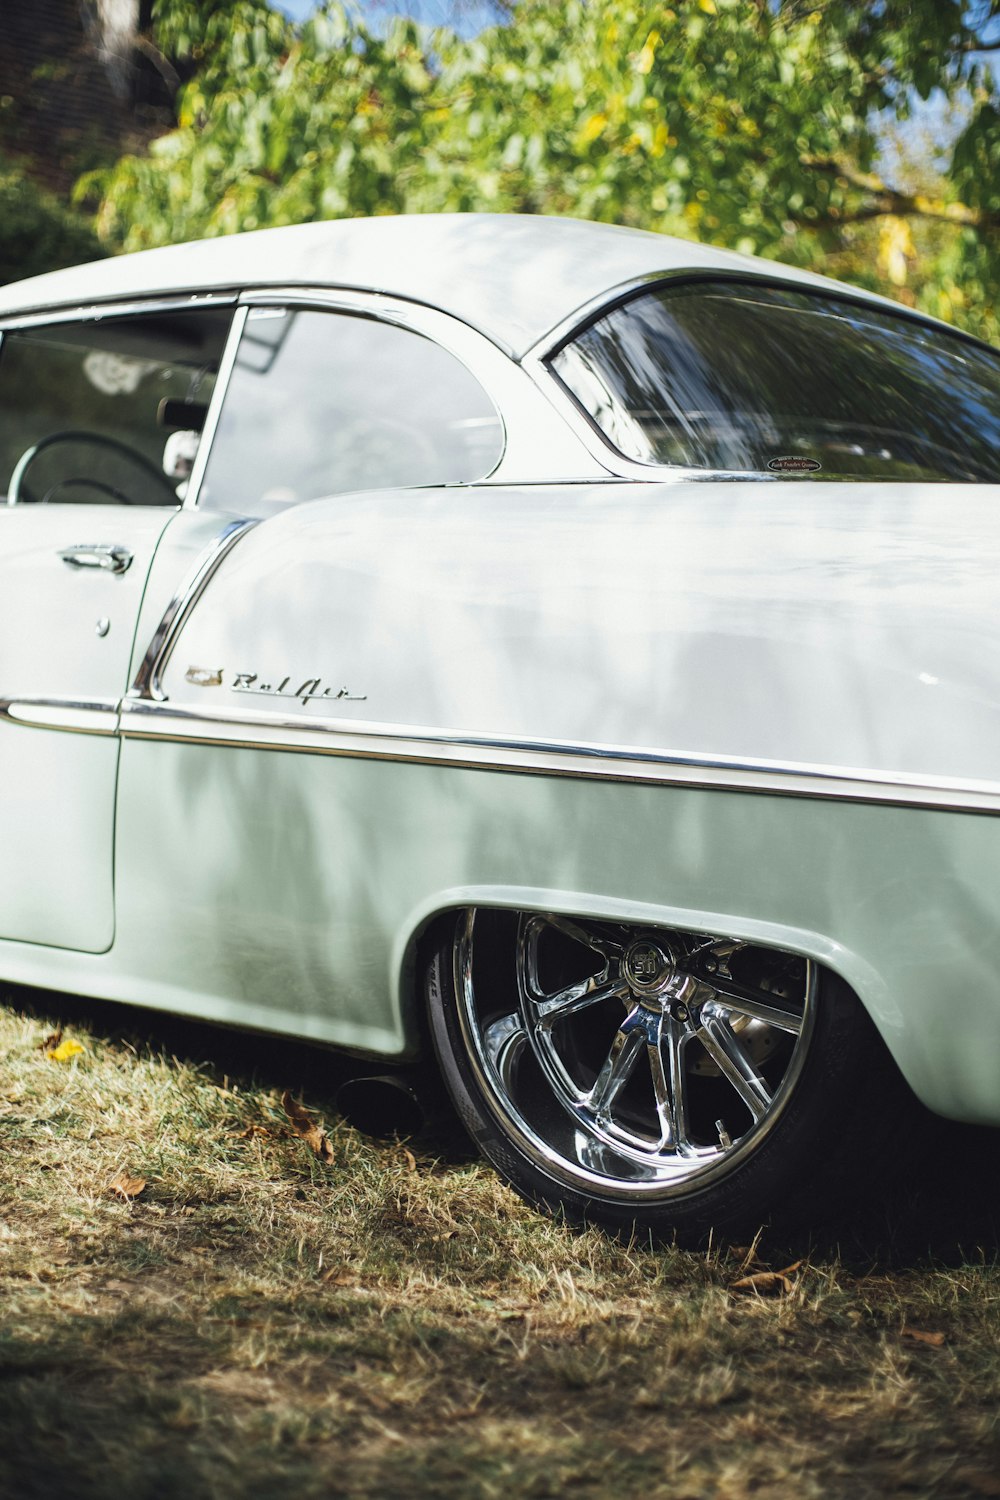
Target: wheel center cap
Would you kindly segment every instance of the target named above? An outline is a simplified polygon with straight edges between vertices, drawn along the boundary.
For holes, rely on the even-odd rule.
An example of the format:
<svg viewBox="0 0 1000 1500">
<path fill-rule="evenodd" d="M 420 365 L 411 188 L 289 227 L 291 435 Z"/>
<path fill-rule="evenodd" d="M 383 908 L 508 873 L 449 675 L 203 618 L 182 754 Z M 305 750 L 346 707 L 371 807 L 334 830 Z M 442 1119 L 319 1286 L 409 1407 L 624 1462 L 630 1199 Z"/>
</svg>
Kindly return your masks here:
<svg viewBox="0 0 1000 1500">
<path fill-rule="evenodd" d="M 627 949 L 622 962 L 622 973 L 633 992 L 642 996 L 661 996 L 671 985 L 677 974 L 676 960 L 668 948 L 648 939 L 642 939 L 635 942 Z"/>
</svg>

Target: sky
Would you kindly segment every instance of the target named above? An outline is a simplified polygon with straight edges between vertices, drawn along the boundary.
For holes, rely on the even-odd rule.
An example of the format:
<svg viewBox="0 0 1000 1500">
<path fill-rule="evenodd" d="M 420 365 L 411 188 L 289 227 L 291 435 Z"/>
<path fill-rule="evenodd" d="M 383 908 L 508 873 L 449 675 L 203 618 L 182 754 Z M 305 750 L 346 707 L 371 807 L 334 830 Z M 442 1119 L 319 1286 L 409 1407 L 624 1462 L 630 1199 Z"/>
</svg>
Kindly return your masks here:
<svg viewBox="0 0 1000 1500">
<path fill-rule="evenodd" d="M 401 0 L 391 4 L 384 0 L 358 0 L 358 9 L 375 19 L 381 13 L 387 15 L 402 11 L 429 25 L 450 24 L 464 34 L 472 35 L 496 19 L 488 4 L 481 4 L 474 0 L 467 0 L 459 7 L 452 0 Z M 272 0 L 293 19 L 301 20 L 316 8 L 317 0 Z"/>
</svg>

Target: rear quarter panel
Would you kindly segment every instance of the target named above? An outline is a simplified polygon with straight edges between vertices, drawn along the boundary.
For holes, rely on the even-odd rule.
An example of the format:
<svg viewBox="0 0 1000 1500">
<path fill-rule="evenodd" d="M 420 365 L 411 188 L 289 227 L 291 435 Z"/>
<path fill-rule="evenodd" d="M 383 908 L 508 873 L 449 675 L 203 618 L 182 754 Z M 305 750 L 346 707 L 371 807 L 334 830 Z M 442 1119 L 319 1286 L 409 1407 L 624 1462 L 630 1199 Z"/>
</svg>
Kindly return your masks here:
<svg viewBox="0 0 1000 1500">
<path fill-rule="evenodd" d="M 769 940 L 829 963 L 855 987 L 924 1102 L 957 1117 L 1000 1121 L 1000 823 L 990 814 L 864 803 L 422 763 L 388 736 L 381 755 L 344 754 L 335 721 L 566 743 L 644 747 L 698 757 L 846 768 L 997 786 L 997 492 L 988 488 L 863 486 L 777 482 L 427 491 L 349 496 L 302 507 L 260 525 L 226 559 L 185 629 L 163 678 L 173 719 L 125 739 L 121 769 L 118 846 L 120 971 L 145 973 L 145 999 L 213 1015 L 399 1056 L 417 1046 L 414 940 L 436 913 L 473 900 L 624 916 Z M 187 669 L 220 674 L 216 685 L 193 686 Z M 304 744 L 272 717 L 316 733 Z"/>
</svg>

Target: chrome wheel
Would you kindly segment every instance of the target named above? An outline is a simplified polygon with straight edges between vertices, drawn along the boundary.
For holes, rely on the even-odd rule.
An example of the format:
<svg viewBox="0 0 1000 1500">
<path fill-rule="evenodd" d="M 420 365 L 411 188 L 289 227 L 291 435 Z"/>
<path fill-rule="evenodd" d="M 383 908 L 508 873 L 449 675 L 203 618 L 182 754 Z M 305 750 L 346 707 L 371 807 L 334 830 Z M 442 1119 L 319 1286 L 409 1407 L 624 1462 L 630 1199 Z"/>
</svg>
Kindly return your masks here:
<svg viewBox="0 0 1000 1500">
<path fill-rule="evenodd" d="M 725 937 L 546 913 L 469 910 L 461 919 L 453 949 L 453 980 L 459 1030 L 476 1090 L 504 1137 L 544 1179 L 609 1206 L 668 1202 L 726 1178 L 760 1149 L 781 1117 L 808 1055 L 815 1014 L 816 977 L 812 963 L 792 954 Z"/>
</svg>

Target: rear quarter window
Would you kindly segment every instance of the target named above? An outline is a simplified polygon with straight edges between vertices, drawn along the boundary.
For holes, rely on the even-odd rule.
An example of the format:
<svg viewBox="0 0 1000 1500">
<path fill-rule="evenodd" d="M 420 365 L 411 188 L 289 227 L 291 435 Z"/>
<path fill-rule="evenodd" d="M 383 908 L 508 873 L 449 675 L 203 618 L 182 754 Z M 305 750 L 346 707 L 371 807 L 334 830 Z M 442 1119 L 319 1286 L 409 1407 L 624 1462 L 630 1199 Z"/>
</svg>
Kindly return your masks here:
<svg viewBox="0 0 1000 1500">
<path fill-rule="evenodd" d="M 549 366 L 603 436 L 626 458 L 648 464 L 802 477 L 996 482 L 1000 475 L 1000 361 L 993 350 L 940 327 L 865 303 L 764 283 L 703 281 L 659 286 L 633 297 L 593 321 L 552 355 Z"/>
<path fill-rule="evenodd" d="M 364 316 L 306 309 L 254 308 L 249 313 L 207 466 L 199 503 L 251 515 L 268 515 L 288 505 L 343 492 L 377 488 L 470 482 L 494 470 L 503 450 L 503 427 L 490 399 L 472 373 L 447 350 L 421 334 Z"/>
</svg>

